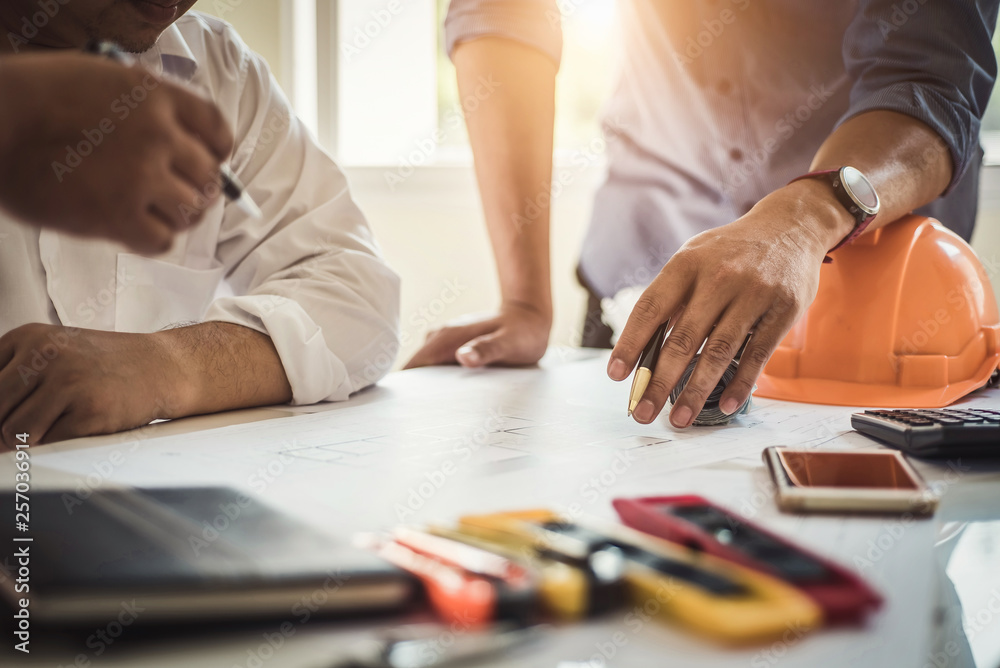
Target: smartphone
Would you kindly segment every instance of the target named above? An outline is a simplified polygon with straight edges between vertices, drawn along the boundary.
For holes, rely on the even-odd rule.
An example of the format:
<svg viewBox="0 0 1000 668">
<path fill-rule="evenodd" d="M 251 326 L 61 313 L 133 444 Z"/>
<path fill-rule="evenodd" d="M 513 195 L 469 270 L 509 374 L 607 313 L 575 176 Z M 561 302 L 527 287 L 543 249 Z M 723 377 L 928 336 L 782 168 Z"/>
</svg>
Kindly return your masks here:
<svg viewBox="0 0 1000 668">
<path fill-rule="evenodd" d="M 699 496 L 685 495 L 614 500 L 613 505 L 624 523 L 628 526 L 660 538 L 686 546 L 697 552 L 713 555 L 758 571 L 777 576 L 810 596 L 822 608 L 827 623 L 854 623 L 863 621 L 868 613 L 878 609 L 884 600 L 856 575 L 831 561 L 808 551 Z"/>
<path fill-rule="evenodd" d="M 939 495 L 924 482 L 899 451 L 852 451 L 800 450 L 782 447 L 769 447 L 764 450 L 763 456 L 777 489 L 778 506 L 783 510 L 790 512 L 857 512 L 923 515 L 932 515 L 938 506 Z"/>
<path fill-rule="evenodd" d="M 508 535 L 515 534 L 544 552 L 599 553 L 613 548 L 625 557 L 624 581 L 633 607 L 629 614 L 654 617 L 681 624 L 708 637 L 735 644 L 759 642 L 775 639 L 792 627 L 805 631 L 822 623 L 822 611 L 809 597 L 778 579 L 711 556 L 694 554 L 688 549 L 619 525 L 586 518 L 567 523 L 550 511 L 533 511 L 461 518 L 459 526 L 482 532 L 494 531 Z"/>
</svg>

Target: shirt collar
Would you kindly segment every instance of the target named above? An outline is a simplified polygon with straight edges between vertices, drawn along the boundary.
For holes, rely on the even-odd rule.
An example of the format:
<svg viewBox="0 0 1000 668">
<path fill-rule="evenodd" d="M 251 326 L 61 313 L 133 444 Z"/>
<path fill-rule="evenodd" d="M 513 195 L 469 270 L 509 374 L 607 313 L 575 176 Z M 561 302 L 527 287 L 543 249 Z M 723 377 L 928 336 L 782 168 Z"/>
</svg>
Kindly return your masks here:
<svg viewBox="0 0 1000 668">
<path fill-rule="evenodd" d="M 185 82 L 191 82 L 198 68 L 198 63 L 193 53 L 188 46 L 176 24 L 173 24 L 161 34 L 154 46 L 140 56 L 140 61 L 148 68 L 157 74 L 165 74 Z"/>
</svg>

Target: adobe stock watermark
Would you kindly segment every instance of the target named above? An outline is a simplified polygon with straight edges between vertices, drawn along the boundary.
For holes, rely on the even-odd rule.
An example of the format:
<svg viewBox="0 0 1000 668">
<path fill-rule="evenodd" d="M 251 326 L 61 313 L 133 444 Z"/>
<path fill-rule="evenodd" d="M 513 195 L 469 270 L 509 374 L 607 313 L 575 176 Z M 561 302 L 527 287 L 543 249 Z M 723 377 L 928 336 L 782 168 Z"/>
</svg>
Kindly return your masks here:
<svg viewBox="0 0 1000 668">
<path fill-rule="evenodd" d="M 124 633 L 125 629 L 137 621 L 140 615 L 147 608 L 137 605 L 135 598 L 130 601 L 122 601 L 119 613 L 103 627 L 96 629 L 85 641 L 86 646 L 92 650 L 92 656 L 97 657 L 103 655 L 114 642 Z"/>
<path fill-rule="evenodd" d="M 224 533 L 237 524 L 245 511 L 259 501 L 249 494 L 238 493 L 233 497 L 218 504 L 217 511 L 212 517 L 201 520 L 197 534 L 188 533 L 188 544 L 195 557 L 200 557 L 204 551 L 221 538 Z M 260 497 L 272 483 L 285 473 L 287 467 L 294 459 L 285 452 L 279 451 L 264 465 L 260 466 L 247 477 L 247 485 Z M 282 447 L 295 448 L 296 440 L 282 442 Z"/>
<path fill-rule="evenodd" d="M 750 177 L 768 163 L 770 157 L 774 154 L 823 107 L 845 82 L 846 78 L 842 77 L 831 83 L 813 84 L 801 104 L 786 113 L 775 122 L 773 134 L 762 141 L 757 149 L 749 152 L 740 163 L 731 168 L 722 193 L 731 197 L 748 182 Z"/>
<path fill-rule="evenodd" d="M 402 0 L 389 0 L 383 8 L 370 11 L 368 20 L 362 25 L 356 25 L 348 38 L 342 41 L 340 49 L 345 61 L 349 64 L 357 57 L 390 26 L 393 21 L 404 10 Z"/>
<path fill-rule="evenodd" d="M 447 134 L 444 128 L 453 129 L 460 127 L 463 122 L 463 117 L 476 112 L 482 103 L 488 99 L 503 84 L 494 79 L 492 74 L 478 78 L 478 84 L 473 92 L 461 99 L 460 110 L 453 109 L 448 111 L 439 125 L 428 136 L 414 141 L 414 149 L 399 158 L 399 165 L 396 169 L 383 172 L 383 178 L 392 193 L 402 183 L 412 176 L 416 168 L 427 163 Z"/>
<path fill-rule="evenodd" d="M 852 560 L 854 567 L 859 574 L 864 575 L 894 549 L 917 518 L 913 512 L 906 512 L 901 515 L 898 520 L 884 522 L 881 530 L 876 538 L 867 541 L 867 549 L 864 554 L 855 554 Z M 957 482 L 961 478 L 963 473 L 971 471 L 971 467 L 961 463 L 961 459 L 947 462 L 948 469 L 941 480 L 933 483 L 932 487 L 938 496 L 943 495 L 946 489 Z"/>
<path fill-rule="evenodd" d="M 30 41 L 38 36 L 39 32 L 47 26 L 70 0 L 37 0 L 35 5 L 39 10 L 29 15 L 22 16 L 19 33 L 8 31 L 8 41 L 14 53 L 19 53 L 22 48 L 29 45 Z"/>
<path fill-rule="evenodd" d="M 159 87 L 160 82 L 153 74 L 146 74 L 141 81 L 129 91 L 116 98 L 110 105 L 110 111 L 113 116 L 108 116 L 102 119 L 92 128 L 82 130 L 82 139 L 74 145 L 66 145 L 66 155 L 63 162 L 53 161 L 51 167 L 59 183 L 63 182 L 64 178 L 82 165 L 84 160 L 93 153 L 98 146 L 117 129 L 115 118 L 119 123 L 125 122 L 134 110 L 147 99 L 150 93 Z"/>
<path fill-rule="evenodd" d="M 702 29 L 694 35 L 688 37 L 683 46 L 683 50 L 679 51 L 675 50 L 673 55 L 677 63 L 685 66 L 690 65 L 704 54 L 724 33 L 727 27 L 735 22 L 737 18 L 736 12 L 729 8 L 722 9 L 716 18 L 702 20 Z M 745 11 L 749 6 L 752 0 L 733 0 L 732 4 L 740 11 Z"/>
<path fill-rule="evenodd" d="M 622 620 L 629 632 L 615 631 L 605 640 L 599 640 L 594 643 L 594 652 L 589 656 L 585 665 L 589 668 L 611 668 L 621 665 L 615 660 L 621 650 L 630 644 L 631 638 L 640 635 L 646 626 L 659 617 L 681 589 L 681 585 L 675 579 L 668 579 L 651 594 L 636 603 L 625 613 Z"/>
<path fill-rule="evenodd" d="M 202 520 L 200 535 L 188 534 L 188 543 L 195 557 L 200 557 L 203 551 L 207 549 L 214 543 L 231 527 L 239 520 L 245 510 L 254 503 L 254 499 L 247 495 L 237 494 L 235 498 L 230 501 L 223 502 L 218 505 L 218 513 L 210 519 Z"/>
<path fill-rule="evenodd" d="M 17 370 L 22 381 L 26 385 L 46 370 L 51 362 L 55 360 L 80 334 L 83 328 L 67 326 L 50 332 L 46 336 L 50 342 L 32 350 L 28 363 L 19 363 Z M 113 305 L 117 296 L 136 278 L 120 267 L 106 285 L 95 294 L 77 304 L 76 313 L 84 326 L 91 324 L 103 311 Z"/>
<path fill-rule="evenodd" d="M 498 407 L 489 410 L 488 415 L 482 426 L 477 428 L 452 449 L 450 454 L 455 456 L 447 459 L 434 469 L 423 474 L 422 479 L 408 488 L 404 502 L 396 502 L 393 507 L 400 523 L 406 523 L 424 507 L 429 500 L 451 480 L 460 469 L 460 465 L 468 463 L 490 440 L 490 434 L 502 432 L 506 424 L 506 419 Z"/>
<path fill-rule="evenodd" d="M 144 431 L 140 431 L 136 433 L 126 432 L 112 437 L 125 447 L 113 449 L 107 456 L 96 462 L 91 463 L 90 467 L 91 471 L 84 476 L 78 476 L 74 486 L 73 493 L 63 492 L 60 498 L 68 515 L 73 515 L 77 506 L 82 506 L 91 495 L 100 490 L 104 482 L 110 480 L 116 470 L 122 467 L 128 461 L 128 456 L 137 451 L 143 443 L 151 437 L 149 433 Z M 169 405 L 159 399 L 156 404 L 162 414 L 170 414 Z"/>
<path fill-rule="evenodd" d="M 266 665 L 271 665 L 271 661 L 290 639 L 295 636 L 300 627 L 308 623 L 327 603 L 331 597 L 336 595 L 340 589 L 350 581 L 351 577 L 340 569 L 336 569 L 327 572 L 325 580 L 309 594 L 305 594 L 291 606 L 290 612 L 297 622 L 287 620 L 283 622 L 273 631 L 267 631 L 260 634 L 261 641 L 246 650 L 245 658 L 238 662 L 232 664 L 231 668 L 262 668 Z M 284 665 L 278 662 L 273 665 Z"/>
<path fill-rule="evenodd" d="M 562 195 L 565 189 L 569 187 L 589 169 L 599 163 L 607 151 L 609 143 L 625 131 L 626 125 L 617 117 L 613 119 L 606 119 L 603 123 L 603 131 L 601 135 L 593 138 L 570 155 L 568 166 L 554 168 L 551 182 L 540 182 L 538 190 L 533 197 L 526 197 L 521 211 L 510 214 L 511 223 L 519 234 L 525 228 L 549 213 L 551 203 Z"/>
<path fill-rule="evenodd" d="M 773 641 L 771 645 L 758 651 L 751 659 L 750 664 L 752 668 L 769 668 L 777 664 L 787 653 L 792 647 L 799 643 L 804 636 L 812 629 L 797 622 L 789 622 L 786 627 L 780 639 Z"/>
<path fill-rule="evenodd" d="M 970 643 L 982 633 L 991 627 L 1000 617 L 1000 587 L 994 587 L 990 592 L 990 598 L 975 612 L 967 611 L 963 623 L 964 628 L 968 639 Z"/>
<path fill-rule="evenodd" d="M 890 15 L 886 18 L 881 18 L 876 22 L 883 37 L 885 40 L 892 33 L 901 29 L 918 10 L 929 1 L 927 0 L 905 0 L 902 2 L 892 4 Z"/>
<path fill-rule="evenodd" d="M 50 332 L 46 336 L 50 341 L 39 348 L 33 349 L 28 364 L 20 363 L 17 368 L 18 373 L 24 385 L 28 386 L 30 381 L 36 378 L 47 369 L 50 363 L 60 355 L 80 333 L 80 328 L 70 327 L 66 327 Z"/>
<path fill-rule="evenodd" d="M 400 332 L 398 336 L 394 333 L 385 333 L 380 336 L 378 343 L 368 355 L 364 365 L 360 370 L 351 374 L 351 384 L 358 388 L 369 385 L 385 375 L 391 368 L 400 349 L 408 347 L 413 340 L 428 331 L 455 301 L 469 289 L 456 277 L 444 280 L 444 286 L 437 297 L 432 299 L 412 312 L 407 322 L 411 328 Z"/>
<path fill-rule="evenodd" d="M 585 512 L 586 507 L 592 506 L 600 501 L 609 498 L 610 492 L 633 466 L 637 460 L 630 450 L 618 450 L 610 463 L 598 473 L 591 476 L 581 483 L 577 491 L 578 495 L 582 498 L 582 502 L 577 501 L 556 507 L 556 512 L 562 522 L 573 523 L 581 518 Z"/>
<path fill-rule="evenodd" d="M 956 315 L 967 312 L 971 306 L 980 301 L 980 295 L 969 285 L 954 286 L 945 294 L 945 302 L 948 307 L 942 306 L 926 317 L 918 321 L 912 331 L 903 337 L 899 349 L 888 351 L 887 356 L 894 370 L 898 372 L 902 357 L 916 355 L 927 350 L 928 344 L 944 331 L 949 331 L 948 326 Z M 989 260 L 981 258 L 988 278 L 995 276 L 1000 269 L 1000 262 L 994 254 Z"/>
</svg>

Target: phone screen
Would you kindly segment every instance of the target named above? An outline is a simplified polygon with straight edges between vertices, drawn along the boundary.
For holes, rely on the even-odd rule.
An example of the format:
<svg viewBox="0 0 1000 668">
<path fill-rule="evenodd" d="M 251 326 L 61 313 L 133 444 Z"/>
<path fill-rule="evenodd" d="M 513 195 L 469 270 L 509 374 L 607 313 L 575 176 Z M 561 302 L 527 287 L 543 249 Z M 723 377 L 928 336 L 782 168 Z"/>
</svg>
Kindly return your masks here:
<svg viewBox="0 0 1000 668">
<path fill-rule="evenodd" d="M 694 524 L 720 542 L 747 555 L 754 560 L 770 566 L 783 578 L 794 584 L 829 580 L 833 575 L 824 564 L 784 543 L 777 540 L 737 518 L 711 506 L 701 505 L 671 505 L 662 507 L 664 512 Z"/>
<path fill-rule="evenodd" d="M 778 454 L 784 469 L 792 484 L 801 487 L 822 487 L 916 490 L 920 487 L 893 452 L 841 452 L 795 451 L 779 449 Z"/>
</svg>

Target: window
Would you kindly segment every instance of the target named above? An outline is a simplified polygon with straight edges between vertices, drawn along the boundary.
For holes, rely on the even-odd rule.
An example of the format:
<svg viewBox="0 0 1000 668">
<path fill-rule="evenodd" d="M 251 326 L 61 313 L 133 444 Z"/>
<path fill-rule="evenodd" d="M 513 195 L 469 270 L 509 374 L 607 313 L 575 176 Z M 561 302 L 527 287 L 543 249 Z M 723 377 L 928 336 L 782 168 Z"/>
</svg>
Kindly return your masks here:
<svg viewBox="0 0 1000 668">
<path fill-rule="evenodd" d="M 429 165 L 470 164 L 471 158 L 464 124 L 453 121 L 460 112 L 454 69 L 445 52 L 443 23 L 449 0 L 283 0 L 282 22 L 292 26 L 283 30 L 284 82 L 300 115 L 345 165 L 415 167 Z M 556 160 L 583 149 L 599 135 L 599 109 L 611 91 L 618 52 L 614 0 L 558 0 L 563 13 L 564 55 L 557 83 L 556 132 Z M 1000 165 L 1000 87 L 995 88 L 982 124 L 982 140 L 988 165 Z M 992 40 L 1000 60 L 1000 32 Z M 307 86 L 307 80 L 318 81 L 318 86 Z"/>
<path fill-rule="evenodd" d="M 318 37 L 313 48 L 318 50 L 319 100 L 302 100 L 319 106 L 317 133 L 343 164 L 354 166 L 401 166 L 414 167 L 472 163 L 464 123 L 454 122 L 461 114 L 454 69 L 445 52 L 443 24 L 449 0 L 292 0 L 293 6 L 314 3 L 315 21 L 309 21 L 308 8 L 294 13 L 291 44 L 294 77 L 299 77 L 298 58 L 306 58 L 309 40 L 300 37 L 315 28 Z M 614 0 L 570 0 L 560 3 L 564 14 L 564 59 L 557 82 L 556 153 L 576 151 L 599 136 L 599 112 L 612 82 L 614 63 Z"/>
<path fill-rule="evenodd" d="M 985 151 L 984 164 L 989 165 L 1000 165 L 1000 93 L 998 93 L 998 86 L 995 85 L 982 122 L 981 141 Z M 993 39 L 994 52 L 1000 61 L 1000 35 L 995 32 Z"/>
<path fill-rule="evenodd" d="M 615 19 L 615 0 L 573 0 L 559 3 L 563 13 L 563 56 L 557 80 L 555 132 L 556 156 L 579 150 L 600 135 L 599 119 L 601 107 L 609 94 L 615 71 L 617 48 L 617 27 Z M 470 156 L 464 125 L 450 121 L 461 112 L 454 67 L 445 52 L 444 26 L 449 0 L 437 0 L 437 99 L 438 123 L 444 134 L 437 153 L 442 162 L 458 162 Z"/>
</svg>

